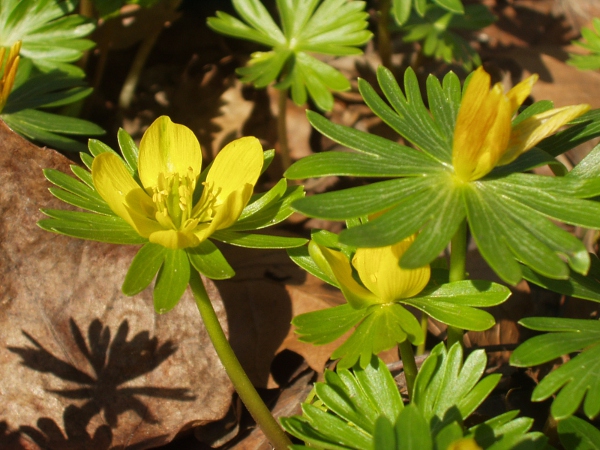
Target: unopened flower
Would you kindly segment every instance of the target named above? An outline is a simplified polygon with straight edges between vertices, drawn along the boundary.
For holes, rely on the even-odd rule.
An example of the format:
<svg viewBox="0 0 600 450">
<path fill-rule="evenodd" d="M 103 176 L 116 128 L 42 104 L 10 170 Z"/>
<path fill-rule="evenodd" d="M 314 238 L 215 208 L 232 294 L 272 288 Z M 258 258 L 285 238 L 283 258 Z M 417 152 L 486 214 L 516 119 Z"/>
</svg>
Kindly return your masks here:
<svg viewBox="0 0 600 450">
<path fill-rule="evenodd" d="M 227 145 L 216 157 L 204 182 L 201 195 L 195 202 L 194 197 L 201 172 L 202 156 L 199 142 L 191 130 L 182 125 L 174 124 L 167 116 L 161 116 L 146 131 L 140 143 L 139 160 L 139 178 L 141 185 L 133 177 L 119 156 L 111 152 L 102 153 L 95 158 L 92 167 L 92 175 L 95 188 L 114 212 L 128 223 L 143 237 L 154 243 L 170 249 L 180 249 L 198 246 L 214 232 L 231 226 L 236 222 L 251 196 L 263 165 L 263 151 L 258 139 L 251 137 L 241 138 Z"/>
<path fill-rule="evenodd" d="M 4 69 L 2 72 L 2 76 L 0 79 L 0 112 L 2 111 L 7 101 L 9 95 L 13 87 L 20 58 L 19 54 L 21 46 L 21 41 L 16 41 L 11 47 L 5 63 L 6 49 L 5 47 L 0 48 L 0 68 L 4 63 Z"/>
<path fill-rule="evenodd" d="M 317 251 L 321 253 L 326 260 L 344 295 L 349 304 L 355 308 L 362 308 L 375 304 L 386 304 L 393 303 L 399 300 L 413 297 L 420 293 L 428 283 L 430 276 L 430 269 L 429 265 L 415 269 L 404 269 L 399 266 L 398 261 L 415 239 L 414 235 L 396 244 L 383 247 L 357 249 L 351 264 L 344 253 L 321 246 L 312 241 L 310 251 L 316 261 L 320 260 Z M 353 277 L 353 271 L 357 272 L 360 282 Z"/>
<path fill-rule="evenodd" d="M 532 86 L 537 80 L 537 75 L 532 75 L 512 88 L 505 94 L 501 83 L 497 83 L 490 89 L 491 79 L 481 66 L 473 74 L 462 99 L 454 131 L 452 160 L 456 176 L 463 181 L 474 181 L 483 177 L 498 165 L 506 165 L 569 122 L 589 110 L 590 106 L 585 104 L 556 108 L 530 117 L 513 126 L 511 122 L 518 109 L 531 92 Z"/>
</svg>

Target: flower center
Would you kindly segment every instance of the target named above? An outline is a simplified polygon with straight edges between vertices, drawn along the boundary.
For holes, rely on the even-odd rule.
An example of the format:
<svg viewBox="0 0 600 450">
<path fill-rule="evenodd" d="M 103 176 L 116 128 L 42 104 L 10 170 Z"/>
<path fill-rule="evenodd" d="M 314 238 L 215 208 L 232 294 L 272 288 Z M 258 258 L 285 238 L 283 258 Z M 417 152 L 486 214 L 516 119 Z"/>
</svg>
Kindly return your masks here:
<svg viewBox="0 0 600 450">
<path fill-rule="evenodd" d="M 216 196 L 204 182 L 206 192 L 202 194 L 201 200 L 194 206 L 193 199 L 197 181 L 192 169 L 188 168 L 188 173 L 182 176 L 178 173 L 160 173 L 155 187 L 152 188 L 152 200 L 156 208 L 156 219 L 163 227 L 178 230 L 185 230 L 190 231 L 201 222 L 210 222 L 214 215 L 214 208 L 216 201 Z"/>
</svg>

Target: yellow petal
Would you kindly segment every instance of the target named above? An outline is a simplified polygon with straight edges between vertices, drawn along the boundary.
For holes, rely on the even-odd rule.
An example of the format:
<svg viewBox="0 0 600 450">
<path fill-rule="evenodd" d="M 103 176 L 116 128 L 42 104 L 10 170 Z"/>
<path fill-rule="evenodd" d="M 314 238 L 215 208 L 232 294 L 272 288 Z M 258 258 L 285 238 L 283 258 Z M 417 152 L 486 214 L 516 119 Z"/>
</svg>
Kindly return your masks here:
<svg viewBox="0 0 600 450">
<path fill-rule="evenodd" d="M 112 153 L 106 152 L 95 157 L 92 166 L 92 176 L 94 185 L 98 193 L 107 203 L 113 212 L 128 222 L 141 236 L 148 237 L 150 231 L 160 229 L 159 225 L 147 217 L 147 212 L 154 208 L 151 199 L 132 177 L 122 161 L 118 156 Z"/>
<path fill-rule="evenodd" d="M 231 192 L 236 191 L 244 191 L 247 185 L 254 186 L 260 175 L 263 163 L 263 153 L 262 146 L 256 137 L 245 137 L 233 141 L 221 150 L 215 159 L 209 171 L 206 181 L 212 190 L 219 199 L 223 200 L 228 197 Z"/>
<path fill-rule="evenodd" d="M 319 245 L 318 249 L 329 265 L 333 274 L 338 282 L 341 290 L 349 304 L 356 309 L 360 309 L 376 303 L 383 303 L 374 294 L 359 284 L 352 276 L 352 268 L 346 256 L 341 252 L 330 249 Z"/>
<path fill-rule="evenodd" d="M 380 299 L 382 303 L 390 303 L 400 299 L 413 297 L 423 290 L 430 278 L 430 269 L 428 265 L 417 269 L 402 269 L 399 265 L 399 260 L 414 240 L 414 236 L 391 246 L 372 248 L 358 248 L 353 259 L 353 264 L 357 271 L 363 284 Z"/>
<path fill-rule="evenodd" d="M 567 123 L 585 113 L 590 109 L 590 105 L 584 104 L 569 106 L 550 110 L 533 116 L 517 124 L 512 130 L 508 147 L 499 162 L 500 165 L 508 164 L 513 161 L 524 152 L 532 148 L 542 140 L 556 132 L 560 128 Z"/>
<path fill-rule="evenodd" d="M 149 241 L 153 243 L 158 244 L 171 249 L 180 249 L 197 246 L 200 243 L 197 238 L 193 233 L 189 232 L 174 230 L 161 230 L 153 233 L 149 236 Z"/>
<path fill-rule="evenodd" d="M 195 178 L 201 173 L 202 156 L 199 142 L 192 131 L 185 126 L 173 123 L 168 116 L 161 116 L 153 122 L 143 135 L 140 145 L 139 162 L 139 176 L 146 191 L 157 185 L 159 173 L 170 174 L 177 173 L 182 177 L 188 176 L 190 168 Z"/>
<path fill-rule="evenodd" d="M 468 181 L 480 178 L 491 170 L 500 157 L 501 152 L 507 144 L 510 133 L 511 102 L 503 92 L 501 84 L 497 84 L 490 90 L 490 77 L 481 67 L 476 70 L 467 87 L 461 103 L 454 132 L 453 143 L 453 165 L 458 178 Z"/>
<path fill-rule="evenodd" d="M 537 74 L 533 74 L 513 87 L 507 94 L 508 99 L 511 103 L 511 115 L 514 115 L 522 104 L 527 98 L 530 94 L 533 86 L 538 79 L 539 78 Z"/>
</svg>

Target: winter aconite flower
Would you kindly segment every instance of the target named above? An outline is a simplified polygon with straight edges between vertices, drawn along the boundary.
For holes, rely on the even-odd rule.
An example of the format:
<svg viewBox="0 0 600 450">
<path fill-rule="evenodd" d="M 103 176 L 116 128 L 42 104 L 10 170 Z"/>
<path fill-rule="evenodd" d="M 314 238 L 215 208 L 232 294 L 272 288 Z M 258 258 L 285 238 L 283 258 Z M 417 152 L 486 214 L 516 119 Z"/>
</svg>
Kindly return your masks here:
<svg viewBox="0 0 600 450">
<path fill-rule="evenodd" d="M 332 359 L 339 358 L 338 367 L 349 368 L 359 361 L 360 367 L 366 367 L 373 355 L 409 341 L 414 346 L 424 342 L 425 336 L 420 323 L 407 306 L 418 309 L 441 322 L 461 329 L 482 330 L 490 328 L 494 323 L 493 317 L 479 307 L 496 305 L 506 300 L 511 293 L 506 287 L 487 282 L 470 281 L 447 282 L 447 276 L 437 271 L 434 278 L 429 265 L 410 269 L 403 268 L 397 263 L 414 244 L 418 235 L 413 235 L 393 245 L 371 248 L 354 248 L 340 243 L 337 236 L 322 230 L 313 233 L 308 249 L 312 264 L 306 264 L 306 257 L 292 258 L 297 263 L 325 281 L 339 288 L 348 302 L 334 307 L 297 315 L 292 322 L 301 341 L 320 345 L 333 342 L 352 330 L 352 334 L 331 354 Z M 301 251 L 295 251 L 291 254 L 301 255 Z"/>
<path fill-rule="evenodd" d="M 254 188 L 265 166 L 273 159 L 274 151 L 264 151 L 256 137 L 244 137 L 227 144 L 203 172 L 200 144 L 190 129 L 163 116 L 158 118 L 143 135 L 139 150 L 131 137 L 122 129 L 117 135 L 122 156 L 106 145 L 92 138 L 89 143 L 90 154 L 82 153 L 80 157 L 91 173 L 78 166 L 71 167 L 79 181 L 57 170 L 44 170 L 45 177 L 56 186 L 50 189 L 52 194 L 61 200 L 85 211 L 50 209 L 42 210 L 49 217 L 37 223 L 42 229 L 78 238 L 117 244 L 143 245 L 132 261 L 121 290 L 127 295 L 136 295 L 154 282 L 154 305 L 157 312 L 166 312 L 175 306 L 193 279 L 198 279 L 198 273 L 212 279 L 226 279 L 236 274 L 213 240 L 248 248 L 289 248 L 304 245 L 307 239 L 259 234 L 252 231 L 272 226 L 286 219 L 292 212 L 288 203 L 304 195 L 302 186 L 288 187 L 285 179 L 280 180 L 268 192 L 253 194 Z"/>
<path fill-rule="evenodd" d="M 586 104 L 556 108 L 530 117 L 512 126 L 511 121 L 518 109 L 531 92 L 532 87 L 538 77 L 534 74 L 518 84 L 505 94 L 501 83 L 497 83 L 490 89 L 491 79 L 481 66 L 474 73 L 465 91 L 460 107 L 454 131 L 452 154 L 452 163 L 457 177 L 463 181 L 473 181 L 482 178 L 498 165 L 506 165 L 569 122 L 589 110 L 590 106 Z"/>
<path fill-rule="evenodd" d="M 142 186 L 134 179 L 119 156 L 111 152 L 102 153 L 95 158 L 92 167 L 93 181 L 97 191 L 115 213 L 126 221 L 143 237 L 154 243 L 172 249 L 180 249 L 197 246 L 208 238 L 214 231 L 226 228 L 236 222 L 251 196 L 263 164 L 263 151 L 258 139 L 251 137 L 241 138 L 226 146 L 217 156 L 207 176 L 199 199 L 195 201 L 194 196 L 201 172 L 202 156 L 198 141 L 190 129 L 182 125 L 174 124 L 167 116 L 159 117 L 148 129 L 141 140 L 139 156 L 139 178 Z"/>
<path fill-rule="evenodd" d="M 6 104 L 9 95 L 13 87 L 20 58 L 19 54 L 21 46 L 21 41 L 16 41 L 11 47 L 5 63 L 4 63 L 6 51 L 4 47 L 0 48 L 0 69 L 3 63 L 4 67 L 0 81 L 0 113 Z"/>
<path fill-rule="evenodd" d="M 361 308 L 376 304 L 387 304 L 419 294 L 428 283 L 430 276 L 430 269 L 429 265 L 416 269 L 403 269 L 398 265 L 398 261 L 415 239 L 414 235 L 392 246 L 373 248 L 358 248 L 351 262 L 342 252 L 319 246 L 318 250 L 314 248 L 315 242 L 311 243 L 311 254 L 316 256 L 317 250 L 323 255 L 349 304 L 355 308 Z M 352 276 L 354 271 L 358 274 L 359 282 Z"/>
</svg>

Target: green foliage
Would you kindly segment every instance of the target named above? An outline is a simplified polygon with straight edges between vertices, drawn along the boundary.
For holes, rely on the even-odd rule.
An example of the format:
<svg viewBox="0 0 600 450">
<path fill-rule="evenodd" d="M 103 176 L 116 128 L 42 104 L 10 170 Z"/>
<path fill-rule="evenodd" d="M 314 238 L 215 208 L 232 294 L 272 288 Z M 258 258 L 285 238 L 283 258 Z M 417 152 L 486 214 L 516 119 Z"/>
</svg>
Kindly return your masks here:
<svg viewBox="0 0 600 450">
<path fill-rule="evenodd" d="M 570 417 L 560 421 L 557 428 L 559 439 L 566 450 L 600 450 L 600 430 L 599 430 L 589 423 L 575 416 Z"/>
<path fill-rule="evenodd" d="M 0 0 L 0 47 L 9 47 L 17 41 L 22 40 L 21 57 L 28 59 L 42 72 L 48 72 L 56 70 L 78 77 L 83 77 L 84 73 L 81 69 L 71 64 L 81 58 L 83 52 L 95 46 L 92 40 L 82 39 L 94 30 L 95 26 L 90 20 L 76 14 L 67 15 L 73 12 L 78 2 L 77 0 Z"/>
<path fill-rule="evenodd" d="M 455 62 L 460 64 L 467 70 L 471 70 L 475 66 L 481 65 L 481 60 L 479 56 L 466 39 L 461 36 L 460 32 L 479 30 L 493 23 L 495 17 L 486 6 L 479 4 L 465 5 L 464 12 L 459 14 L 436 5 L 427 5 L 423 14 L 419 15 L 413 14 L 401 29 L 405 34 L 403 38 L 404 42 L 422 42 L 421 52 L 425 55 L 450 64 Z"/>
<path fill-rule="evenodd" d="M 171 309 L 177 304 L 189 282 L 190 270 L 196 270 L 211 279 L 228 279 L 236 274 L 218 248 L 208 239 L 196 247 L 173 250 L 150 242 L 139 234 L 123 219 L 114 213 L 95 189 L 90 172 L 77 166 L 70 166 L 77 179 L 56 170 L 48 169 L 44 171 L 44 176 L 57 187 L 50 188 L 51 193 L 62 201 L 88 212 L 47 209 L 41 211 L 50 218 L 39 221 L 38 225 L 45 230 L 78 238 L 118 244 L 144 244 L 134 258 L 123 283 L 122 290 L 127 295 L 135 295 L 149 286 L 154 279 L 154 305 L 157 312 L 162 313 Z M 237 227 L 216 232 L 210 238 L 239 246 L 251 248 L 287 248 L 306 244 L 306 239 L 254 234 L 246 232 L 262 228 L 284 221 L 293 212 L 288 204 L 304 195 L 301 186 L 287 187 L 286 181 L 282 180 L 266 193 L 254 195 L 242 213 L 240 222 Z M 123 130 L 119 130 L 118 139 L 123 161 L 133 177 L 137 179 L 139 151 L 132 138 Z M 90 155 L 82 154 L 82 159 L 89 170 L 95 157 L 104 152 L 119 154 L 102 142 L 92 139 L 89 143 Z M 272 152 L 264 152 L 266 167 L 272 159 Z M 203 184 L 197 183 L 200 190 Z"/>
<path fill-rule="evenodd" d="M 83 143 L 66 136 L 91 136 L 104 134 L 102 128 L 90 122 L 77 118 L 64 116 L 40 109 L 56 108 L 77 102 L 89 95 L 92 91 L 82 79 L 84 74 L 82 70 L 69 63 L 80 58 L 84 51 L 92 47 L 94 42 L 81 38 L 93 31 L 94 25 L 84 18 L 76 15 L 64 15 L 73 11 L 76 2 L 62 1 L 20 1 L 0 0 L 0 46 L 9 46 L 19 40 L 23 41 L 20 52 L 21 59 L 14 85 L 0 116 L 14 131 L 29 139 L 61 150 L 72 151 L 84 151 L 86 147 Z"/>
<path fill-rule="evenodd" d="M 411 8 L 415 10 L 419 16 L 423 17 L 425 15 L 427 8 L 427 0 L 392 0 L 392 9 L 394 17 L 398 24 L 402 25 L 408 20 L 411 14 Z M 462 4 L 461 0 L 434 0 L 434 3 L 445 10 L 449 11 L 456 14 L 464 14 L 465 10 L 464 6 Z"/>
<path fill-rule="evenodd" d="M 453 176 L 452 159 L 453 132 L 461 97 L 460 83 L 455 74 L 449 73 L 441 83 L 431 75 L 426 82 L 430 112 L 422 100 L 416 75 L 410 68 L 404 76 L 405 93 L 401 90 L 390 71 L 380 67 L 378 71 L 379 85 L 388 103 L 384 101 L 366 81 L 358 80 L 361 94 L 372 111 L 416 148 L 410 148 L 364 132 L 333 124 L 315 113 L 308 112 L 309 121 L 323 135 L 357 152 L 329 152 L 303 158 L 288 169 L 285 177 L 298 179 L 328 175 L 342 175 L 392 179 L 354 188 L 316 195 L 295 201 L 292 206 L 305 215 L 331 220 L 347 220 L 386 211 L 375 219 L 340 232 L 339 242 L 356 247 L 373 247 L 391 245 L 419 231 L 418 237 L 399 262 L 405 268 L 420 267 L 434 260 L 446 246 L 465 216 L 482 256 L 504 281 L 515 285 L 522 277 L 520 261 L 542 276 L 554 279 L 567 279 L 571 270 L 583 274 L 587 272 L 590 262 L 589 255 L 579 240 L 551 222 L 548 218 L 589 228 L 600 228 L 600 204 L 586 199 L 600 195 L 600 178 L 578 176 L 548 177 L 522 173 L 547 162 L 579 140 L 594 134 L 600 120 L 597 112 L 573 122 L 584 125 L 575 135 L 555 137 L 563 140 L 557 153 L 549 154 L 540 149 L 525 153 L 510 164 L 496 168 L 486 177 L 470 183 L 456 183 Z M 532 114 L 526 110 L 521 114 Z"/>
<path fill-rule="evenodd" d="M 572 43 L 589 51 L 591 53 L 584 55 L 570 53 L 567 63 L 581 70 L 596 70 L 600 69 L 600 18 L 593 18 L 592 25 L 593 25 L 593 29 L 585 27 L 582 28 L 581 32 L 583 40 L 572 41 Z"/>
<path fill-rule="evenodd" d="M 233 0 L 233 6 L 244 22 L 224 12 L 217 12 L 217 17 L 208 18 L 209 27 L 222 34 L 252 41 L 271 48 L 270 52 L 255 52 L 247 66 L 237 70 L 243 81 L 252 83 L 259 88 L 264 87 L 277 80 L 276 88 L 283 89 L 290 88 L 293 101 L 300 106 L 307 101 L 307 92 L 321 110 L 330 110 L 333 105 L 333 98 L 330 90 L 341 91 L 350 89 L 350 83 L 341 73 L 327 64 L 313 57 L 310 53 L 318 53 L 338 56 L 362 53 L 358 46 L 367 42 L 373 35 L 366 29 L 368 14 L 364 11 L 365 3 L 361 1 L 331 0 L 311 0 L 303 2 L 296 0 L 277 0 L 277 5 L 282 25 L 280 29 L 260 0 Z"/>
<path fill-rule="evenodd" d="M 323 382 L 315 384 L 314 397 L 302 405 L 302 415 L 281 419 L 284 429 L 308 445 L 293 448 L 384 450 L 392 449 L 437 450 L 447 450 L 453 444 L 473 442 L 485 449 L 508 450 L 522 444 L 529 449 L 546 449 L 546 438 L 540 433 L 528 432 L 534 421 L 526 418 L 515 419 L 516 412 L 508 412 L 469 429 L 464 426 L 464 421 L 487 397 L 499 381 L 499 375 L 491 375 L 481 380 L 487 361 L 484 351 L 473 352 L 463 364 L 462 348 L 455 344 L 448 353 L 443 344 L 438 344 L 425 362 L 415 383 L 415 396 L 408 405 L 404 405 L 393 378 L 384 363 L 373 355 L 368 365 L 363 368 L 356 366 L 352 371 L 338 366 L 336 372 L 326 371 Z"/>
<path fill-rule="evenodd" d="M 583 401 L 583 411 L 590 418 L 596 417 L 600 412 L 600 381 L 597 375 L 600 370 L 600 323 L 596 320 L 588 320 L 542 317 L 523 318 L 519 323 L 529 329 L 553 332 L 531 338 L 517 348 L 511 356 L 510 363 L 518 367 L 524 367 L 542 364 L 553 360 L 563 355 L 578 352 L 579 354 L 546 376 L 535 388 L 532 395 L 533 402 L 545 400 L 560 390 L 553 402 L 551 409 L 552 416 L 560 420 L 572 415 Z"/>
</svg>

